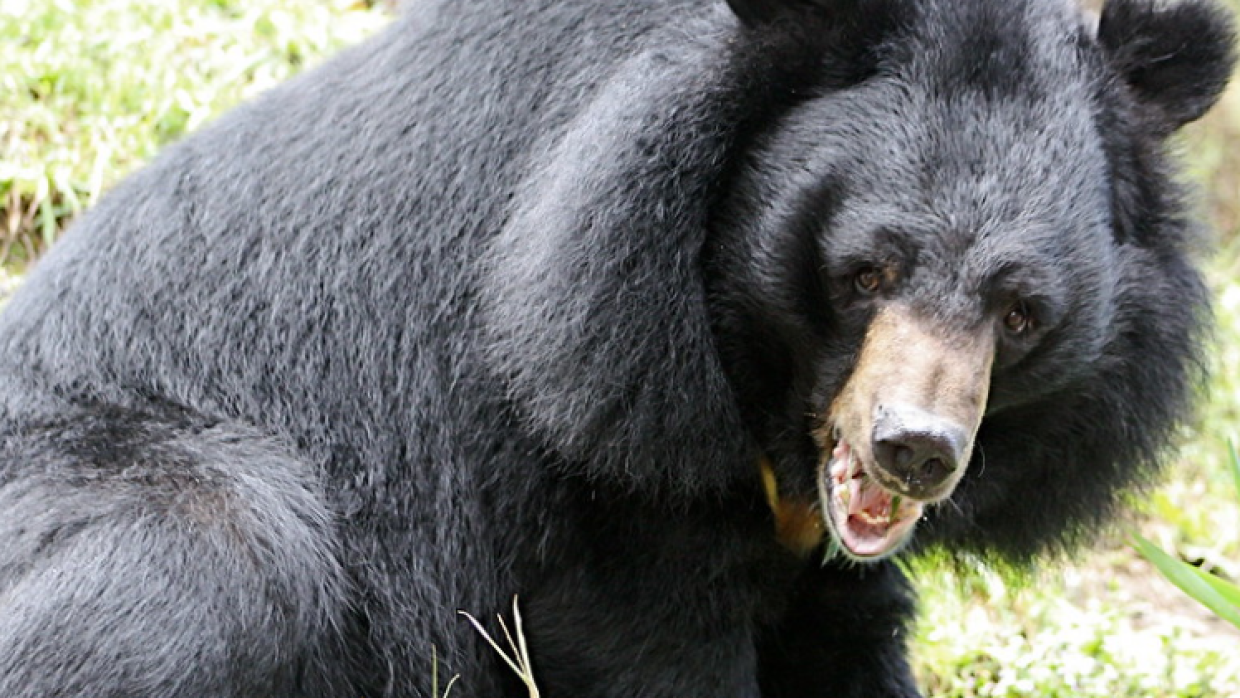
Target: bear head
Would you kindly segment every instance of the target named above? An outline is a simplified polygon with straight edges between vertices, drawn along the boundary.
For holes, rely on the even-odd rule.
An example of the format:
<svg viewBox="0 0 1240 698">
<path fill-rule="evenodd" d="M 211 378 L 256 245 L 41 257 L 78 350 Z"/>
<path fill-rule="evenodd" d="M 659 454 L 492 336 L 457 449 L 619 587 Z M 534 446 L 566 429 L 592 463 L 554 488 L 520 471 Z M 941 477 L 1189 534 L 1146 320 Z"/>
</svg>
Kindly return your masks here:
<svg viewBox="0 0 1240 698">
<path fill-rule="evenodd" d="M 482 315 L 489 360 L 521 422 L 569 473 L 672 504 L 757 486 L 757 463 L 764 463 L 768 493 L 785 544 L 806 551 L 828 537 L 855 559 L 883 559 L 911 540 L 963 551 L 995 551 L 1018 560 L 1096 529 L 1126 486 L 1148 480 L 1187 410 L 1208 310 L 1207 295 L 1190 255 L 1195 229 L 1166 151 L 1169 135 L 1204 112 L 1218 97 L 1232 69 L 1233 28 L 1227 15 L 1209 0 L 1114 0 L 1095 18 L 1068 0 L 730 0 L 715 11 L 651 33 L 562 110 L 566 120 L 545 134 L 503 226 L 482 258 Z"/>
<path fill-rule="evenodd" d="M 1231 69 L 1232 29 L 1210 3 L 1110 2 L 1096 22 L 1070 3 L 902 2 L 797 4 L 735 1 L 731 5 L 754 32 L 790 33 L 785 21 L 807 26 L 806 13 L 832 14 L 868 43 L 848 51 L 856 79 L 793 104 L 771 126 L 756 133 L 715 222 L 720 242 L 707 250 L 715 327 L 728 371 L 787 496 L 807 490 L 808 459 L 820 494 L 815 503 L 842 552 L 856 559 L 881 558 L 900 548 L 923 520 L 923 539 L 996 547 L 1021 557 L 1064 531 L 1087 530 L 1113 505 L 1116 491 L 1147 474 L 1185 408 L 1207 306 L 1201 283 L 1188 258 L 1192 235 L 1181 193 L 1164 159 L 1166 136 L 1203 113 L 1219 94 Z M 812 544 L 814 532 L 802 530 L 790 539 Z"/>
</svg>

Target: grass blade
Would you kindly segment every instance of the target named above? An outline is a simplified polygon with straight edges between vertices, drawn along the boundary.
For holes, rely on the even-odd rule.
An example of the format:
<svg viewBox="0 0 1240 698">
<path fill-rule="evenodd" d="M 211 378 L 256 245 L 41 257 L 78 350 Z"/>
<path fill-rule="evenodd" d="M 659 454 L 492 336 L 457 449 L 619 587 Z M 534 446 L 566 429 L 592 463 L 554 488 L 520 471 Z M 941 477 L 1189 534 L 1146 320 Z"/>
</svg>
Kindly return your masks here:
<svg viewBox="0 0 1240 698">
<path fill-rule="evenodd" d="M 1240 608 L 1229 597 L 1231 585 L 1171 556 L 1149 541 L 1138 534 L 1132 533 L 1133 544 L 1144 557 L 1157 567 L 1166 578 L 1194 599 L 1228 622 L 1240 629 Z M 1213 579 L 1205 579 L 1206 575 Z"/>
<path fill-rule="evenodd" d="M 463 616 L 472 624 L 475 629 L 493 649 L 508 666 L 512 671 L 520 676 L 523 674 L 522 670 L 496 642 L 476 618 L 464 611 L 458 611 Z"/>
<path fill-rule="evenodd" d="M 475 629 L 527 687 L 530 698 L 540 698 L 540 693 L 533 675 L 532 666 L 524 636 L 522 620 L 518 606 L 518 599 L 514 597 L 513 613 L 516 632 L 516 639 L 502 616 L 498 616 L 498 622 L 509 645 L 511 653 L 500 647 L 496 641 L 474 617 L 465 611 L 457 611 L 472 624 Z"/>
<path fill-rule="evenodd" d="M 1215 575 L 1195 567 L 1189 566 L 1195 572 L 1221 596 L 1230 604 L 1240 610 L 1240 587 Z"/>
</svg>

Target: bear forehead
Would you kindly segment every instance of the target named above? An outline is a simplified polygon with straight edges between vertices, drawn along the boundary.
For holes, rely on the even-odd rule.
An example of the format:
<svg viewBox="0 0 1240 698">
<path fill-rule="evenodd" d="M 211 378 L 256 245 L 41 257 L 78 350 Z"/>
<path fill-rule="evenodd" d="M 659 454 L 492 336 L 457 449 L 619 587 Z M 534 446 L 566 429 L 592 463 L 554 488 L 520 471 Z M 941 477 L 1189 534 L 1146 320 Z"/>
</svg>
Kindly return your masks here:
<svg viewBox="0 0 1240 698">
<path fill-rule="evenodd" d="M 1099 86 L 1107 79 L 1101 55 L 1084 14 L 1070 3 L 968 2 L 931 0 L 906 7 L 914 16 L 878 51 L 879 65 L 873 76 L 857 85 L 824 94 L 793 109 L 767 143 L 768 163 L 801 163 L 793 176 L 816 188 L 826 176 L 863 196 L 903 206 L 911 212 L 953 222 L 976 230 L 995 223 L 1008 227 L 1021 220 L 1054 228 L 1103 222 L 1107 207 L 1107 158 L 1096 122 Z"/>
<path fill-rule="evenodd" d="M 962 2 L 958 0 L 924 0 L 907 9 L 913 14 L 903 31 L 896 32 L 885 52 L 889 62 L 903 65 L 917 76 L 916 80 L 947 92 L 980 92 L 999 98 L 1044 92 L 1057 93 L 1079 79 L 1083 60 L 1097 53 L 1094 24 L 1075 2 Z"/>
<path fill-rule="evenodd" d="M 965 232 L 981 237 L 1014 234 L 1055 239 L 1055 244 L 1097 244 L 1105 235 L 1109 214 L 1108 160 L 1094 118 L 1095 105 L 1086 95 L 1030 100 L 994 100 L 982 95 L 944 95 L 910 83 L 903 76 L 877 77 L 865 84 L 805 105 L 789 119 L 789 127 L 776 134 L 764 158 L 769 163 L 804 162 L 791 187 L 802 192 L 821 191 L 844 204 L 841 213 L 853 212 L 855 228 L 901 228 Z M 1059 232 L 1096 230 L 1096 241 L 1061 237 Z"/>
<path fill-rule="evenodd" d="M 1106 76 L 1101 52 L 1079 9 L 1054 3 L 928 1 L 921 6 L 920 20 L 894 37 L 873 79 L 859 86 L 853 100 L 841 103 L 871 128 L 862 130 L 861 137 L 895 139 L 900 145 L 891 152 L 906 159 L 919 177 L 935 174 L 929 181 L 955 180 L 982 173 L 1033 184 L 1030 179 L 1064 183 L 1064 168 L 1102 160 L 1093 126 L 1099 88 Z M 1096 176 L 1094 171 L 1079 173 L 1083 178 Z M 1058 177 L 1046 177 L 1048 171 L 1058 171 Z"/>
</svg>

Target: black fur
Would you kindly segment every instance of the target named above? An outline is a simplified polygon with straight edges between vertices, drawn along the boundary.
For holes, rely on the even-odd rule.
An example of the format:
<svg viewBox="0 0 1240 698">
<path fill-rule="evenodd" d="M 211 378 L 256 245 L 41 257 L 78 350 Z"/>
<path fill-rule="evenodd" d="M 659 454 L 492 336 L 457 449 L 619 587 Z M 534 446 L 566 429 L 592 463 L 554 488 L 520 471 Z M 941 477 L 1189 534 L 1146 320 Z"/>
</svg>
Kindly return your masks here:
<svg viewBox="0 0 1240 698">
<path fill-rule="evenodd" d="M 989 409 L 966 480 L 917 532 L 916 543 L 1024 559 L 1098 525 L 1122 488 L 1148 476 L 1185 411 L 1207 300 L 1186 253 L 1192 228 L 1163 153 L 1165 136 L 1212 104 L 1231 69 L 1231 27 L 1210 2 L 1191 0 L 1170 10 L 1143 0 L 1113 0 L 1096 36 L 1068 1 L 860 0 L 825 2 L 492 0 L 419 3 L 382 35 L 222 118 L 119 185 L 50 252 L 0 318 L 0 670 L 0 696 L 429 696 L 434 651 L 440 677 L 460 674 L 453 696 L 521 696 L 524 690 L 456 610 L 491 619 L 519 594 L 536 676 L 546 697 L 916 696 L 903 651 L 913 596 L 893 562 L 856 567 L 800 559 L 777 544 L 755 464 L 770 456 L 785 495 L 812 496 L 817 459 L 809 431 L 847 375 L 876 302 L 900 300 L 952 326 L 981 327 L 1006 298 L 1026 298 L 1040 317 L 1038 333 L 998 347 Z M 901 266 L 908 281 L 882 299 L 859 299 L 845 280 L 875 259 Z"/>
</svg>

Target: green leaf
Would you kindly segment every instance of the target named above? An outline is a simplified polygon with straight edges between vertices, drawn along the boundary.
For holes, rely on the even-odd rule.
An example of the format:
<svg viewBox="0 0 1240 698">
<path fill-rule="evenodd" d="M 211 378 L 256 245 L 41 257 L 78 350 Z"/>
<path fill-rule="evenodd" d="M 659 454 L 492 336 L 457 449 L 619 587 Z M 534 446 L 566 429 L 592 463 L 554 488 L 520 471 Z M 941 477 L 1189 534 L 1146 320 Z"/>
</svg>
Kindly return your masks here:
<svg viewBox="0 0 1240 698">
<path fill-rule="evenodd" d="M 1205 581 L 1214 588 L 1214 590 L 1230 604 L 1240 610 L 1240 586 L 1225 580 L 1218 576 L 1205 571 L 1199 568 L 1190 565 L 1189 567 Z"/>
<path fill-rule="evenodd" d="M 1181 561 L 1169 555 L 1152 543 L 1138 534 L 1132 533 L 1133 544 L 1142 555 L 1159 569 L 1166 578 L 1190 596 L 1208 608 L 1222 619 L 1240 628 L 1240 606 L 1237 602 L 1237 596 L 1240 592 L 1230 584 Z"/>
</svg>

